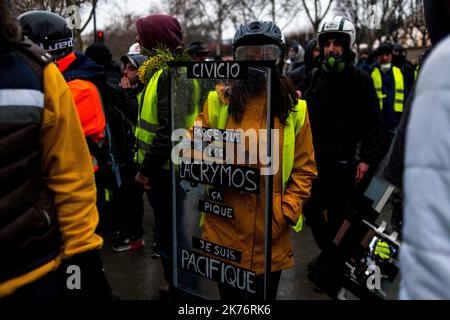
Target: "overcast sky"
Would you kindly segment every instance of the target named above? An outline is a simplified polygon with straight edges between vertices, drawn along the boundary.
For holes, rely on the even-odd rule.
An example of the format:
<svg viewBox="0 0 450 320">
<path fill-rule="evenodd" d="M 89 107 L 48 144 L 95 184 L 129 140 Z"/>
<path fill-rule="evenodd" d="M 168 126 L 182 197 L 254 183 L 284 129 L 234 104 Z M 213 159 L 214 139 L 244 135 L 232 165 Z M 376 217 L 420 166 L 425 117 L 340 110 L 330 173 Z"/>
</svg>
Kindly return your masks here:
<svg viewBox="0 0 450 320">
<path fill-rule="evenodd" d="M 105 27 L 106 24 L 110 23 L 111 19 L 128 13 L 134 13 L 140 15 L 144 15 L 148 13 L 152 10 L 156 10 L 159 12 L 167 12 L 167 6 L 164 1 L 152 0 L 111 0 L 113 1 L 100 0 L 97 5 L 96 15 L 97 19 L 97 29 L 101 29 Z M 87 19 L 91 7 L 87 6 L 81 13 L 82 21 Z M 93 20 L 91 20 L 85 31 L 89 32 L 93 30 Z"/>
<path fill-rule="evenodd" d="M 142 16 L 147 14 L 152 10 L 159 12 L 168 12 L 168 1 L 154 0 L 114 0 L 112 1 L 100 0 L 98 4 L 97 13 L 97 29 L 101 30 L 104 26 L 110 22 L 113 17 L 121 16 L 126 13 L 134 13 Z M 302 28 L 306 28 L 310 25 L 304 13 L 300 13 L 296 19 L 287 27 L 282 31 L 285 33 Z M 224 39 L 231 39 L 235 32 L 234 28 L 228 28 L 224 33 Z M 89 8 L 86 8 L 81 12 L 82 20 L 86 19 L 89 13 Z M 89 32 L 93 30 L 93 22 L 92 19 L 88 26 L 86 27 L 85 32 Z M 283 28 L 283 21 L 279 21 L 279 26 Z M 266 21 L 269 17 L 260 17 Z"/>
</svg>

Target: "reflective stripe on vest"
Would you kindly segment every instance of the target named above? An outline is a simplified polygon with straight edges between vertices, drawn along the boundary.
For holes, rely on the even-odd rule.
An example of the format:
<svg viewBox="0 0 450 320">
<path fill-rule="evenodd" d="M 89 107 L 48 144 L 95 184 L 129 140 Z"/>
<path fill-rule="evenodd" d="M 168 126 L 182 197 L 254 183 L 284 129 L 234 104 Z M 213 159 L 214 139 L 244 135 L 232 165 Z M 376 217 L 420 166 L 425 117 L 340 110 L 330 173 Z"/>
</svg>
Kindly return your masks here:
<svg viewBox="0 0 450 320">
<path fill-rule="evenodd" d="M 383 259 L 388 260 L 386 259 L 390 259 L 391 255 L 391 253 L 389 245 L 387 242 L 381 240 L 377 242 L 374 252 L 374 254 L 379 256 Z"/>
<path fill-rule="evenodd" d="M 135 163 L 142 164 L 145 156 L 145 152 L 148 152 L 151 145 L 157 129 L 159 127 L 157 109 L 158 98 L 157 95 L 157 88 L 159 79 L 164 70 L 165 69 L 159 69 L 153 76 L 140 96 L 138 96 L 139 105 L 138 120 L 135 132 L 135 134 L 137 141 L 137 151 L 135 155 Z"/>
<path fill-rule="evenodd" d="M 392 68 L 394 79 L 395 86 L 394 105 L 394 112 L 403 112 L 404 96 L 404 86 L 403 75 L 400 69 L 394 66 Z M 375 68 L 372 73 L 371 76 L 373 80 L 375 89 L 378 97 L 381 111 L 383 108 L 383 99 L 388 95 L 383 94 L 382 87 L 382 79 L 381 72 L 379 68 Z"/>
<path fill-rule="evenodd" d="M 199 105 L 200 103 L 200 87 L 199 80 L 197 79 L 192 79 L 193 87 L 193 108 L 192 113 L 187 116 L 186 117 L 185 122 L 186 120 L 185 126 L 184 128 L 188 129 L 192 127 L 198 114 L 200 109 Z"/>
<path fill-rule="evenodd" d="M 405 91 L 404 84 L 403 75 L 400 69 L 396 67 L 392 67 L 393 71 L 395 84 L 395 94 L 394 111 L 397 112 L 403 112 L 404 99 Z"/>
<path fill-rule="evenodd" d="M 9 122 L 26 123 L 40 123 L 42 116 L 44 104 L 44 93 L 38 90 L 28 89 L 0 89 L 0 118 L 3 123 Z"/>
<path fill-rule="evenodd" d="M 418 74 L 420 67 L 420 65 L 417 65 L 414 71 L 414 81 L 418 80 L 417 79 Z"/>
<path fill-rule="evenodd" d="M 282 187 L 283 193 L 288 182 L 294 165 L 295 151 L 295 145 L 296 139 L 305 122 L 307 106 L 306 101 L 298 99 L 297 105 L 295 106 L 294 111 L 290 113 L 287 119 L 287 124 L 284 128 L 283 155 L 282 172 L 282 180 L 283 184 Z M 216 91 L 212 91 L 208 97 L 208 114 L 209 126 L 212 128 L 225 129 L 228 118 L 228 106 L 222 103 Z M 300 213 L 299 219 L 293 229 L 297 232 L 301 231 L 303 226 L 303 218 Z"/>
<path fill-rule="evenodd" d="M 228 117 L 228 105 L 223 103 L 222 102 L 217 92 L 218 91 L 211 91 L 208 96 L 208 120 L 210 127 L 219 129 L 223 130 L 225 128 Z"/>
<path fill-rule="evenodd" d="M 298 102 L 294 109 L 294 112 L 291 111 L 287 120 L 287 126 L 284 126 L 283 156 L 282 170 L 283 186 L 283 193 L 288 182 L 294 165 L 295 149 L 295 145 L 296 139 L 301 129 L 303 128 L 306 116 L 307 105 L 305 100 L 298 99 Z M 293 228 L 295 232 L 300 232 L 303 227 L 303 217 L 301 213 L 298 220 L 296 224 Z"/>
</svg>

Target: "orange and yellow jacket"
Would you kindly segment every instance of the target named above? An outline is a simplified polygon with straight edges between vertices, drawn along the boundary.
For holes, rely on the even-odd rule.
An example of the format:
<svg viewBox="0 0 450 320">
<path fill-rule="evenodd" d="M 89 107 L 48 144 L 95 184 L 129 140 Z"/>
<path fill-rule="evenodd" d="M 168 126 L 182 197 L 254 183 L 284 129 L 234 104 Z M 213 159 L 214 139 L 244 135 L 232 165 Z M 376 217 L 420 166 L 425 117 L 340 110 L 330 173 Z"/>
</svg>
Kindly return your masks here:
<svg viewBox="0 0 450 320">
<path fill-rule="evenodd" d="M 312 135 L 305 102 L 299 99 L 294 111 L 289 115 L 287 126 L 283 125 L 278 118 L 275 118 L 274 128 L 279 130 L 279 169 L 273 178 L 272 247 L 272 272 L 289 268 L 293 266 L 293 253 L 290 232 L 291 227 L 300 232 L 303 219 L 302 212 L 302 207 L 309 197 L 312 183 L 317 175 L 312 140 Z M 202 238 L 229 248 L 242 252 L 240 267 L 253 271 L 259 274 L 264 273 L 265 215 L 265 177 L 261 175 L 260 194 L 244 193 L 232 190 L 224 190 L 224 205 L 234 208 L 234 221 L 211 214 L 203 214 L 203 223 Z M 215 91 L 211 92 L 197 121 L 202 121 L 202 127 L 237 130 L 258 129 L 267 129 L 266 118 L 267 94 L 264 90 L 258 96 L 250 98 L 245 107 L 245 112 L 241 122 L 236 122 L 227 113 L 228 102 L 224 95 L 219 85 Z"/>
<path fill-rule="evenodd" d="M 96 206 L 96 191 L 93 172 L 88 149 L 76 110 L 71 92 L 63 77 L 54 64 L 49 64 L 43 69 L 44 92 L 44 110 L 40 138 L 42 149 L 41 167 L 46 177 L 46 183 L 48 187 L 54 194 L 54 199 L 57 211 L 59 227 L 62 237 L 62 244 L 59 256 L 34 270 L 18 277 L 0 283 L 0 298 L 9 294 L 21 287 L 37 280 L 58 267 L 63 259 L 69 258 L 73 255 L 100 248 L 103 243 L 103 239 L 95 233 L 99 218 Z"/>
<path fill-rule="evenodd" d="M 65 75 L 70 74 L 66 79 L 72 94 L 83 131 L 84 135 L 89 138 L 97 144 L 102 143 L 105 137 L 105 124 L 106 122 L 103 107 L 101 95 L 97 87 L 90 79 L 94 79 L 99 71 L 95 68 L 96 66 L 84 56 L 72 53 L 57 61 L 58 69 Z M 96 159 L 92 157 L 94 172 L 98 171 L 98 165 Z"/>
</svg>

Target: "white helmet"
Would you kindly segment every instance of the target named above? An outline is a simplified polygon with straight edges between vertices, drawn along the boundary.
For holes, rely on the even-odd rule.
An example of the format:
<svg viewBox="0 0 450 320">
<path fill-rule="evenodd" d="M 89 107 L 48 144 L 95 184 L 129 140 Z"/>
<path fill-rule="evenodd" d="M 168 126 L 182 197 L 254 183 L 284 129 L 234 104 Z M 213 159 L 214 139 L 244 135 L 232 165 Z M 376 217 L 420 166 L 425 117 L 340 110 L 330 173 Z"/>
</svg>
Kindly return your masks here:
<svg viewBox="0 0 450 320">
<path fill-rule="evenodd" d="M 127 55 L 135 55 L 140 54 L 140 47 L 139 43 L 133 43 L 130 47 L 128 52 Z"/>
<path fill-rule="evenodd" d="M 317 39 L 318 37 L 318 44 L 322 47 L 321 43 L 321 39 L 324 35 L 331 34 L 342 34 L 347 36 L 349 41 L 348 44 L 350 48 L 354 45 L 356 37 L 356 31 L 353 23 L 348 19 L 344 17 L 340 16 L 336 16 L 332 18 L 323 22 L 319 29 Z"/>
</svg>

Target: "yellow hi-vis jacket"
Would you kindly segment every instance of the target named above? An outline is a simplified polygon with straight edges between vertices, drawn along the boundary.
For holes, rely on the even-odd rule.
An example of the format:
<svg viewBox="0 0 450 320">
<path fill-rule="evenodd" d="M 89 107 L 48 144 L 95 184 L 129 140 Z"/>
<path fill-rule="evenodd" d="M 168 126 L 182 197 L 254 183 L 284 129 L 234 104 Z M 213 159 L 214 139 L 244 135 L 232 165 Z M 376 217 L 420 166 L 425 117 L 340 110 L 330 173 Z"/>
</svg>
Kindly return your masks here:
<svg viewBox="0 0 450 320">
<path fill-rule="evenodd" d="M 139 164 L 143 163 L 145 157 L 145 153 L 148 152 L 152 143 L 159 125 L 157 108 L 158 100 L 157 88 L 159 79 L 165 69 L 162 68 L 156 72 L 150 80 L 148 84 L 141 93 L 137 96 L 139 104 L 138 119 L 137 125 L 135 129 L 135 133 L 137 146 L 137 150 L 134 161 Z M 192 83 L 194 90 L 193 101 L 194 109 L 192 113 L 186 116 L 185 123 L 182 125 L 186 128 L 191 128 L 199 111 L 200 87 L 197 79 L 194 79 Z M 164 168 L 168 169 L 169 167 L 167 162 L 164 167 Z"/>
<path fill-rule="evenodd" d="M 394 112 L 403 112 L 404 98 L 405 92 L 403 75 L 401 71 L 398 67 L 393 66 L 392 69 L 394 77 L 395 88 L 394 89 L 395 94 L 394 99 Z M 382 77 L 380 69 L 376 67 L 371 74 L 379 101 L 380 105 L 380 110 L 384 109 L 383 108 L 383 100 L 386 96 L 382 90 L 383 88 Z"/>
<path fill-rule="evenodd" d="M 277 117 L 274 122 L 274 128 L 279 130 L 279 140 L 273 143 L 279 143 L 279 151 L 278 156 L 280 167 L 273 179 L 272 247 L 272 272 L 290 268 L 293 264 L 293 251 L 289 233 L 290 227 L 289 220 L 297 231 L 301 231 L 303 220 L 302 213 L 302 207 L 309 197 L 312 182 L 317 175 L 310 125 L 305 101 L 299 99 L 294 112 L 290 113 L 285 127 Z M 210 214 L 205 214 L 201 238 L 242 252 L 242 258 L 239 266 L 260 274 L 264 272 L 264 204 L 265 200 L 264 187 L 265 176 L 261 176 L 261 194 L 243 193 L 232 190 L 224 190 L 225 204 L 233 208 L 235 213 L 233 220 Z M 198 119 L 204 127 L 232 130 L 266 129 L 266 91 L 261 92 L 258 96 L 250 98 L 246 104 L 243 119 L 239 122 L 228 116 L 228 103 L 224 97 L 219 87 L 217 91 L 211 92 Z"/>
</svg>

